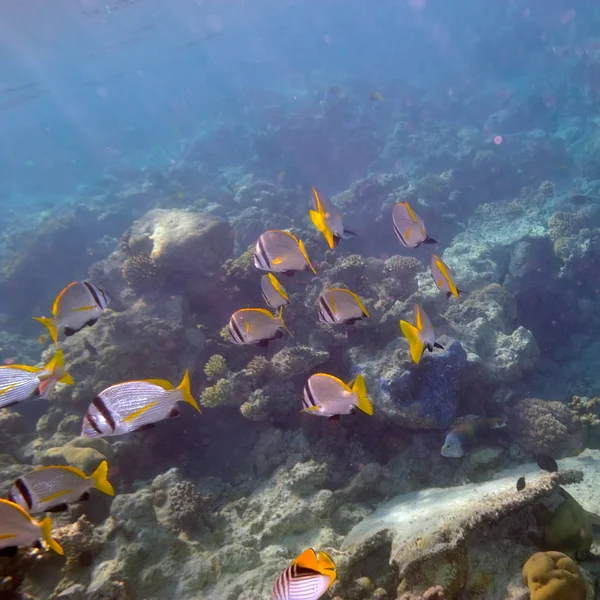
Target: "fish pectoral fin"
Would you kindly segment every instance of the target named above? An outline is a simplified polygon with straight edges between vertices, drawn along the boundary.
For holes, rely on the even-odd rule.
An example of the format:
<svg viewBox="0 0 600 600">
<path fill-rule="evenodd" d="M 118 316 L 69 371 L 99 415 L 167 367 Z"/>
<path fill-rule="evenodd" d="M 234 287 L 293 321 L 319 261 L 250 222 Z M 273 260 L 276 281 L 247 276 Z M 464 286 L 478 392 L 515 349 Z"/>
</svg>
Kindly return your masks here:
<svg viewBox="0 0 600 600">
<path fill-rule="evenodd" d="M 321 407 L 317 406 L 312 406 L 310 407 L 306 407 L 301 410 L 301 412 L 312 412 L 319 411 Z"/>
</svg>

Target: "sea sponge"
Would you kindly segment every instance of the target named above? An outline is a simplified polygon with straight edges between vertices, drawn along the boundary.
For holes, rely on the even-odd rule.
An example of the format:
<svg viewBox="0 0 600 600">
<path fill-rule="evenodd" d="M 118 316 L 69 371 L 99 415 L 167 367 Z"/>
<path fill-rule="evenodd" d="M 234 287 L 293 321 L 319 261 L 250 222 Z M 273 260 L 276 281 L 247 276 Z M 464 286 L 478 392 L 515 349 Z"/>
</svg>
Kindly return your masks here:
<svg viewBox="0 0 600 600">
<path fill-rule="evenodd" d="M 549 551 L 534 554 L 524 565 L 522 570 L 523 580 L 528 586 L 532 600 L 586 600 L 586 586 L 578 566 L 571 558 L 559 552 Z"/>
<path fill-rule="evenodd" d="M 128 258 L 125 262 L 122 268 L 122 277 L 129 286 L 136 290 L 140 290 L 158 287 L 160 285 L 159 276 L 159 270 L 155 262 L 149 257 L 143 254 L 137 254 Z"/>
<path fill-rule="evenodd" d="M 227 364 L 225 359 L 222 355 L 216 354 L 210 357 L 206 363 L 204 367 L 204 371 L 206 375 L 209 380 L 217 380 L 222 378 L 228 373 L 228 369 Z"/>
</svg>

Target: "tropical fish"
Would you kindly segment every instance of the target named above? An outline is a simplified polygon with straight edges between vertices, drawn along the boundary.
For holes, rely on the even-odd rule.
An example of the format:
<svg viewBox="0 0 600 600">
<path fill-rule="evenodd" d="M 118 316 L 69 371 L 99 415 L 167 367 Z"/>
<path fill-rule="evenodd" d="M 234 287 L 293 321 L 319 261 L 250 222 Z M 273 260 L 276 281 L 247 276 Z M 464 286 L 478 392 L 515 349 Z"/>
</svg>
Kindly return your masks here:
<svg viewBox="0 0 600 600">
<path fill-rule="evenodd" d="M 316 228 L 322 233 L 326 240 L 330 249 L 333 249 L 343 238 L 344 234 L 353 235 L 357 235 L 354 232 L 344 229 L 342 215 L 332 202 L 324 197 L 320 197 L 316 189 L 312 186 L 313 200 L 313 210 L 309 210 L 309 215 Z"/>
<path fill-rule="evenodd" d="M 369 317 L 369 314 L 358 296 L 349 290 L 342 288 L 329 288 L 320 295 L 318 301 L 318 312 L 320 321 L 329 324 L 354 324 L 357 320 Z"/>
<path fill-rule="evenodd" d="M 383 95 L 379 92 L 378 91 L 374 91 L 370 94 L 369 99 L 372 101 L 383 101 L 384 99 Z"/>
<path fill-rule="evenodd" d="M 18 546 L 39 546 L 42 539 L 48 547 L 58 554 L 63 555 L 64 551 L 59 543 L 51 537 L 52 521 L 49 516 L 39 522 L 31 516 L 19 505 L 4 499 L 0 499 L 0 548 L 2 555 L 7 556 L 16 554 Z"/>
<path fill-rule="evenodd" d="M 17 479 L 9 491 L 8 500 L 17 504 L 29 512 L 34 513 L 49 511 L 54 512 L 67 509 L 68 504 L 89 499 L 89 489 L 94 488 L 110 496 L 114 496 L 115 492 L 107 478 L 108 470 L 108 465 L 106 461 L 102 461 L 96 470 L 88 477 L 82 470 L 69 466 L 47 466 L 36 469 Z"/>
<path fill-rule="evenodd" d="M 282 309 L 281 307 L 275 316 L 266 309 L 258 308 L 247 308 L 238 310 L 231 316 L 228 327 L 230 336 L 232 342 L 241 345 L 256 345 L 262 347 L 267 347 L 269 341 L 283 337 L 282 329 L 291 334 L 285 325 L 282 314 Z"/>
<path fill-rule="evenodd" d="M 336 567 L 332 559 L 327 553 L 309 548 L 300 554 L 281 574 L 276 581 L 272 589 L 272 600 L 318 600 L 326 592 L 336 579 Z"/>
<path fill-rule="evenodd" d="M 318 373 L 310 376 L 305 385 L 303 396 L 303 411 L 311 414 L 333 418 L 337 418 L 341 415 L 355 414 L 357 409 L 369 415 L 373 415 L 373 407 L 368 397 L 364 377 L 360 374 L 348 385 L 336 377 L 323 373 Z"/>
<path fill-rule="evenodd" d="M 261 276 L 261 290 L 263 298 L 268 306 L 275 310 L 286 305 L 290 302 L 288 294 L 276 277 L 272 273 L 268 273 Z"/>
<path fill-rule="evenodd" d="M 444 444 L 441 450 L 442 457 L 455 458 L 459 458 L 469 454 L 472 449 L 479 444 L 489 439 L 490 432 L 494 430 L 504 429 L 507 425 L 500 419 L 484 419 L 460 424 L 451 430 L 446 436 Z"/>
<path fill-rule="evenodd" d="M 544 470 L 548 472 L 558 472 L 558 465 L 555 459 L 547 455 L 542 454 L 535 457 L 537 463 L 540 469 Z"/>
<path fill-rule="evenodd" d="M 415 303 L 414 308 L 414 316 L 415 326 L 403 320 L 399 320 L 400 327 L 410 346 L 411 359 L 418 365 L 425 349 L 432 353 L 434 348 L 444 349 L 441 345 L 435 341 L 435 333 L 429 317 L 419 305 Z"/>
<path fill-rule="evenodd" d="M 108 387 L 93 399 L 83 419 L 81 435 L 85 437 L 104 437 L 124 434 L 129 432 L 151 428 L 158 421 L 179 416 L 180 412 L 176 405 L 180 402 L 187 402 L 200 413 L 200 408 L 191 394 L 189 373 L 187 369 L 180 384 L 176 389 L 169 381 L 158 379 L 140 380 L 121 383 Z"/>
<path fill-rule="evenodd" d="M 516 486 L 517 491 L 522 491 L 526 486 L 526 482 L 525 477 L 521 476 L 517 481 Z"/>
<path fill-rule="evenodd" d="M 287 231 L 281 230 L 270 230 L 263 233 L 257 241 L 254 256 L 254 263 L 257 269 L 291 275 L 296 271 L 309 270 L 317 274 L 309 259 L 303 242 Z"/>
<path fill-rule="evenodd" d="M 42 317 L 33 317 L 46 327 L 54 343 L 57 343 L 59 329 L 63 328 L 65 336 L 71 336 L 85 327 L 94 325 L 108 304 L 108 299 L 104 291 L 88 282 L 73 282 L 66 286 L 57 296 L 52 307 L 52 318 Z"/>
<path fill-rule="evenodd" d="M 446 294 L 446 298 L 448 299 L 452 296 L 458 298 L 460 294 L 465 292 L 457 287 L 454 281 L 451 271 L 438 255 L 432 254 L 430 265 L 430 269 L 435 283 L 438 288 Z"/>
<path fill-rule="evenodd" d="M 46 399 L 50 398 L 58 382 L 72 386 L 74 382 L 71 376 L 64 370 L 64 356 L 62 350 L 58 350 L 50 361 L 42 368 L 12 364 L 0 367 L 0 408 L 7 407 L 32 398 L 40 397 Z"/>
<path fill-rule="evenodd" d="M 429 237 L 426 232 L 422 219 L 414 212 L 407 201 L 397 203 L 393 209 L 392 216 L 394 231 L 398 239 L 402 245 L 408 248 L 416 248 L 422 244 L 436 244 L 437 241 Z"/>
</svg>

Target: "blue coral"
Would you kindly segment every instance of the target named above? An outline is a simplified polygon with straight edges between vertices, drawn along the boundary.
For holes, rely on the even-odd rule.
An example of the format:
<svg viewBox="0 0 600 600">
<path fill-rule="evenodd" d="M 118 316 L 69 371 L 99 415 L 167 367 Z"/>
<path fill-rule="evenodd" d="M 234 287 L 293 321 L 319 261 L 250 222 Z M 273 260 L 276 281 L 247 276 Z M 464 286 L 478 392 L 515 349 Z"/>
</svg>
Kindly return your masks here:
<svg viewBox="0 0 600 600">
<path fill-rule="evenodd" d="M 443 429 L 449 427 L 456 415 L 458 405 L 460 382 L 468 366 L 467 354 L 460 342 L 454 341 L 445 351 L 424 356 L 421 362 L 395 379 L 380 382 L 380 386 L 389 394 L 400 410 L 410 407 L 416 407 L 418 419 L 431 428 L 438 428 Z"/>
</svg>

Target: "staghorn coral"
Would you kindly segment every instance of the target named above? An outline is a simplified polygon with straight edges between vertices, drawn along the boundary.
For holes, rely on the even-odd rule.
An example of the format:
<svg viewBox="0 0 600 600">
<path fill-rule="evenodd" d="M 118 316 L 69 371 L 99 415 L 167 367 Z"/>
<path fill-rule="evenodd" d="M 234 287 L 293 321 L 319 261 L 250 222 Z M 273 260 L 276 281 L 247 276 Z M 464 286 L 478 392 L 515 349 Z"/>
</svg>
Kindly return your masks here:
<svg viewBox="0 0 600 600">
<path fill-rule="evenodd" d="M 129 257 L 122 266 L 122 277 L 129 286 L 136 290 L 154 289 L 159 288 L 162 282 L 159 277 L 159 270 L 155 262 L 149 257 L 141 253 Z"/>
<path fill-rule="evenodd" d="M 566 555 L 559 552 L 550 551 L 535 553 L 524 565 L 522 571 L 523 580 L 528 586 L 531 596 L 531 600 L 585 600 L 587 593 L 585 583 L 578 567 L 574 561 Z"/>
<path fill-rule="evenodd" d="M 199 398 L 200 406 L 213 408 L 219 406 L 227 404 L 233 388 L 230 382 L 226 379 L 219 379 L 215 384 L 204 389 Z"/>
<path fill-rule="evenodd" d="M 209 380 L 217 380 L 225 377 L 228 372 L 227 364 L 225 359 L 222 355 L 216 354 L 210 357 L 204 366 L 204 371 L 206 375 Z"/>
<path fill-rule="evenodd" d="M 266 421 L 269 417 L 268 406 L 270 401 L 269 397 L 265 395 L 264 391 L 261 389 L 257 389 L 251 393 L 247 401 L 242 404 L 240 408 L 241 414 L 246 418 L 253 421 Z"/>
</svg>

